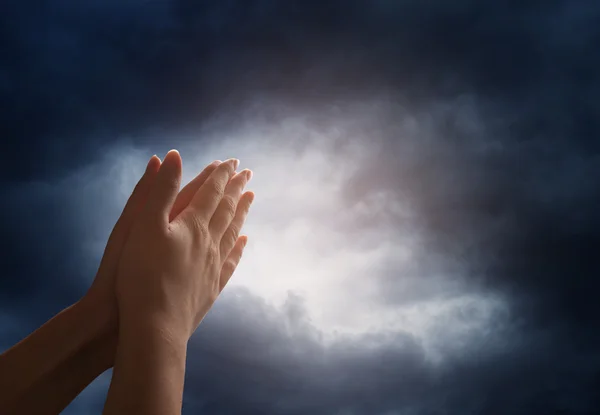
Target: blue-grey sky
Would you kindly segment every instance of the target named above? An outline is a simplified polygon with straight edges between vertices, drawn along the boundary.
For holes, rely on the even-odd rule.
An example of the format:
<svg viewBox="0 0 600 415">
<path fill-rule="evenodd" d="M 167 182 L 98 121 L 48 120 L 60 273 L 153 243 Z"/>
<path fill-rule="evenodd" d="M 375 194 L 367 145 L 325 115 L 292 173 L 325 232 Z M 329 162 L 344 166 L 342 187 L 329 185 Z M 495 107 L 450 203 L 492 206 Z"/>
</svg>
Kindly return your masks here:
<svg viewBox="0 0 600 415">
<path fill-rule="evenodd" d="M 0 228 L 4 237 L 0 283 L 0 348 L 6 349 L 83 294 L 93 279 L 106 239 L 149 156 L 177 148 L 182 153 L 186 181 L 214 159 L 237 157 L 256 173 L 250 186 L 257 196 L 245 230 L 251 240 L 237 273 L 190 342 L 183 414 L 255 414 L 426 415 L 459 414 L 594 414 L 600 406 L 600 347 L 597 252 L 600 248 L 599 183 L 600 4 L 593 0 L 503 1 L 202 1 L 178 0 L 88 1 L 8 1 L 0 4 L 0 192 L 3 202 Z M 66 414 L 100 413 L 110 379 L 107 371 L 66 410 Z"/>
</svg>

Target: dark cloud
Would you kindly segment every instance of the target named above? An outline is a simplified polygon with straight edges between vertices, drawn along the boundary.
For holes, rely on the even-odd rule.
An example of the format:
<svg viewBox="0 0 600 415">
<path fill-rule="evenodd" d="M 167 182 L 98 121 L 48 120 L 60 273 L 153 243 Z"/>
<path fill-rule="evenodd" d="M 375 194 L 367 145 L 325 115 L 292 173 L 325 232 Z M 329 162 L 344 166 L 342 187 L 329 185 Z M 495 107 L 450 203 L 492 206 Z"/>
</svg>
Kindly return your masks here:
<svg viewBox="0 0 600 415">
<path fill-rule="evenodd" d="M 600 178 L 598 103 L 600 59 L 599 5 L 593 1 L 291 1 L 178 1 L 6 2 L 0 6 L 0 128 L 4 146 L 1 159 L 3 215 L 0 225 L 5 238 L 0 285 L 0 344 L 5 348 L 80 295 L 94 272 L 88 261 L 72 258 L 84 236 L 104 240 L 124 198 L 113 204 L 101 196 L 112 189 L 110 179 L 87 185 L 88 179 L 105 173 L 88 166 L 110 166 L 113 148 L 143 147 L 160 154 L 169 148 L 189 145 L 186 133 L 210 122 L 229 127 L 255 116 L 275 124 L 290 111 L 304 114 L 316 129 L 343 117 L 356 120 L 343 128 L 378 149 L 348 182 L 346 201 L 352 205 L 385 190 L 406 207 L 406 217 L 385 208 L 362 217 L 354 232 L 358 236 L 374 221 L 384 221 L 394 229 L 418 233 L 423 249 L 407 272 L 414 281 L 428 281 L 406 292 L 394 267 L 381 264 L 380 301 L 392 306 L 459 290 L 507 297 L 509 307 L 477 341 L 444 345 L 451 358 L 433 363 L 419 337 L 411 333 L 363 334 L 325 344 L 322 333 L 309 321 L 301 299 L 294 297 L 280 310 L 249 294 L 229 295 L 210 314 L 192 342 L 183 412 L 193 413 L 504 414 L 593 414 L 600 403 L 594 392 L 600 388 L 598 270 Z M 79 412 L 97 408 L 106 389 L 100 384 L 70 409 Z M 97 224 L 82 216 L 81 210 L 92 205 L 103 218 Z M 463 320 L 477 319 L 477 309 L 460 308 Z M 261 103 L 270 99 L 281 105 L 265 110 Z M 438 278 L 440 272 L 460 276 L 461 280 Z M 72 189 L 86 189 L 84 202 Z"/>
</svg>

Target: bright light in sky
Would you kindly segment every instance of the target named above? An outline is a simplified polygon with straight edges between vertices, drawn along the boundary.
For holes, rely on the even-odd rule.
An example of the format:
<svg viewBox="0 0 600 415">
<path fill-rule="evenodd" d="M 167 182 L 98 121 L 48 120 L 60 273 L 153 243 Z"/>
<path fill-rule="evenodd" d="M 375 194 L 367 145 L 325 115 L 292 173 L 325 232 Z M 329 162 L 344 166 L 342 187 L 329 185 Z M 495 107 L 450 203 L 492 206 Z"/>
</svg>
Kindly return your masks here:
<svg viewBox="0 0 600 415">
<path fill-rule="evenodd" d="M 352 124 L 341 119 L 336 127 L 316 127 L 299 117 L 279 123 L 252 121 L 234 128 L 204 132 L 201 142 L 178 148 L 182 154 L 185 184 L 212 160 L 236 157 L 241 160 L 240 168 L 251 168 L 255 174 L 248 187 L 257 194 L 244 232 L 251 238 L 241 263 L 220 301 L 249 292 L 276 308 L 284 309 L 286 302 L 301 300 L 310 325 L 322 333 L 325 342 L 339 335 L 359 335 L 367 333 L 409 332 L 418 337 L 433 361 L 463 346 L 474 336 L 486 336 L 489 323 L 508 311 L 503 299 L 469 289 L 461 276 L 447 270 L 433 257 L 424 264 L 419 263 L 429 257 L 416 227 L 411 227 L 412 212 L 401 196 L 402 178 L 398 178 L 397 186 L 380 187 L 367 196 L 355 199 L 346 195 L 356 178 L 366 167 L 379 168 L 375 162 L 381 150 L 376 141 L 353 135 Z M 122 204 L 131 191 L 146 161 L 146 151 L 120 148 L 104 160 L 112 166 L 110 173 L 101 180 L 117 179 L 120 184 L 114 195 Z M 98 256 L 106 240 L 99 237 L 90 247 Z M 95 191 L 106 191 L 110 187 L 98 187 Z M 398 299 L 392 299 L 395 292 L 402 292 Z M 368 179 L 377 181 L 377 174 Z"/>
</svg>

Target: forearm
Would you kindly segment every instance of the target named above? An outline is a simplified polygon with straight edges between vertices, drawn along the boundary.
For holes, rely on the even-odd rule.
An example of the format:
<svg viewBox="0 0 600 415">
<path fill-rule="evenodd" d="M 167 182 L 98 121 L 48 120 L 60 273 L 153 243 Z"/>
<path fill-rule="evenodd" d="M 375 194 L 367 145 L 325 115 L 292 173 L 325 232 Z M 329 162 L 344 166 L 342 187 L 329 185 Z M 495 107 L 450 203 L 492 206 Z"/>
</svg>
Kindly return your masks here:
<svg viewBox="0 0 600 415">
<path fill-rule="evenodd" d="M 187 338 L 176 335 L 169 331 L 167 325 L 151 321 L 145 321 L 140 324 L 133 324 L 121 323 L 115 365 L 113 371 L 113 376 L 103 414 L 108 415 L 126 414 L 133 413 L 143 415 L 173 415 L 181 413 L 187 345 Z"/>
<path fill-rule="evenodd" d="M 58 414 L 92 381 L 100 374 L 113 365 L 116 341 L 116 326 L 109 316 L 100 312 L 87 304 L 80 302 L 62 311 L 26 338 L 0 356 L 0 412 L 4 414 L 23 413 L 44 415 Z"/>
</svg>

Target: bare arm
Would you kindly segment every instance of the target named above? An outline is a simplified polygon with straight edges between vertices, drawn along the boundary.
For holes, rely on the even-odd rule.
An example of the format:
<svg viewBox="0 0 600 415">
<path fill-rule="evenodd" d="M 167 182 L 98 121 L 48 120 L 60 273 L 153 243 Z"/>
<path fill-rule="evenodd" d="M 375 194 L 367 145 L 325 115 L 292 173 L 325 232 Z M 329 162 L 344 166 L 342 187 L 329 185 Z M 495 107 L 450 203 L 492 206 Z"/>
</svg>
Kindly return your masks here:
<svg viewBox="0 0 600 415">
<path fill-rule="evenodd" d="M 34 332 L 0 356 L 0 409 L 1 414 L 58 414 L 92 381 L 99 375 L 113 365 L 116 346 L 116 326 L 106 313 L 102 313 L 84 302 L 80 302 L 62 311 Z"/>
<path fill-rule="evenodd" d="M 175 336 L 166 329 L 166 325 L 158 321 L 141 324 L 135 323 L 123 325 L 119 337 L 118 352 L 109 393 L 104 411 L 105 414 L 177 414 L 181 412 L 185 371 L 187 340 L 182 336 Z"/>
</svg>

